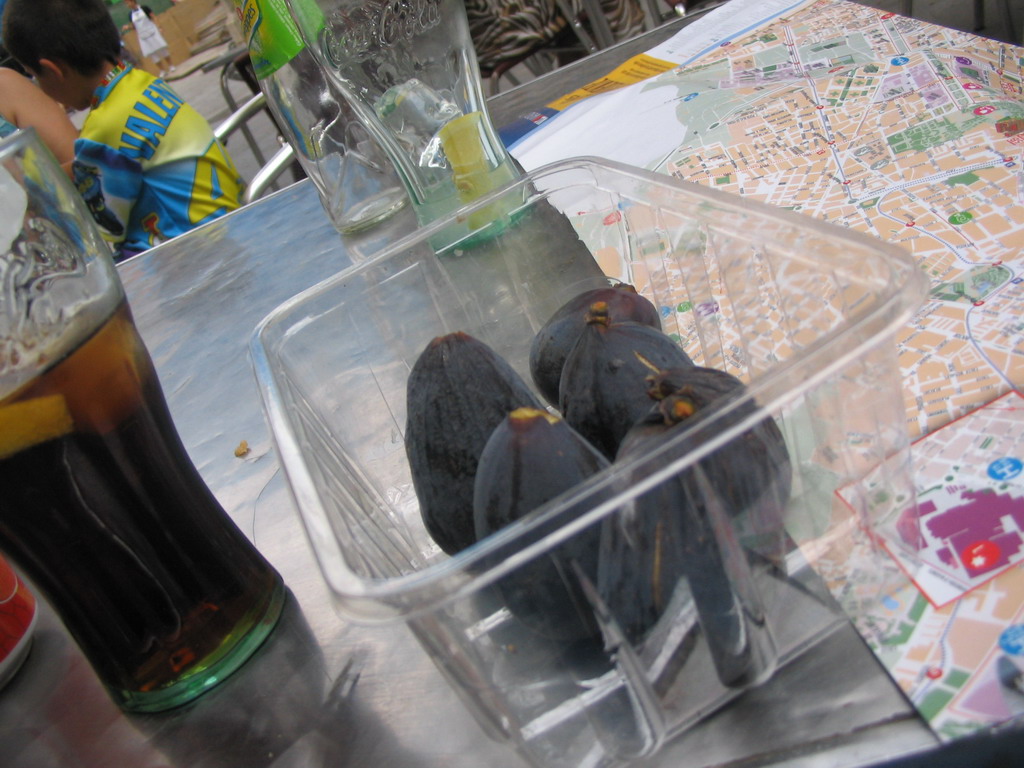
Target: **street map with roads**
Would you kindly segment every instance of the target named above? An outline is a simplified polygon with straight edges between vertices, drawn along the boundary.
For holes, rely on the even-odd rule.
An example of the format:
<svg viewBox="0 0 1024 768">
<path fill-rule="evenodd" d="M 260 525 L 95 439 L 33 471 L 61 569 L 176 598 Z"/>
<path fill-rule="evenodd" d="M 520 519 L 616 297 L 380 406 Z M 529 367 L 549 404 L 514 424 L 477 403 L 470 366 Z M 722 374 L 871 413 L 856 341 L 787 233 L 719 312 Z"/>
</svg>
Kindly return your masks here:
<svg viewBox="0 0 1024 768">
<path fill-rule="evenodd" d="M 529 171 L 554 160 L 587 155 L 605 157 L 779 206 L 865 233 L 906 249 L 932 280 L 928 300 L 896 339 L 914 453 L 919 519 L 912 542 L 895 526 L 886 546 L 915 584 L 889 596 L 871 616 L 854 618 L 861 633 L 940 738 L 953 738 L 1024 713 L 1024 474 L 1024 402 L 1016 392 L 1024 381 L 1024 49 L 843 0 L 733 0 L 607 76 L 530 116 L 537 127 L 517 137 L 511 151 Z"/>
</svg>

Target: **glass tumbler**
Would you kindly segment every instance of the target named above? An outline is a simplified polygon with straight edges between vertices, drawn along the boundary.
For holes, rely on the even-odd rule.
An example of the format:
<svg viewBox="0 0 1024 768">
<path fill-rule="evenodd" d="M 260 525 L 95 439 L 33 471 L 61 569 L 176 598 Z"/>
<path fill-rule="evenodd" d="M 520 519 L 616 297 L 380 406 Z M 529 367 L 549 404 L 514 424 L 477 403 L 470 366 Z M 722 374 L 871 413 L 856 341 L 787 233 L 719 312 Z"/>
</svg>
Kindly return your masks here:
<svg viewBox="0 0 1024 768">
<path fill-rule="evenodd" d="M 240 667 L 270 633 L 280 614 L 286 594 L 280 577 L 229 518 L 194 468 L 175 430 L 148 352 L 137 332 L 107 245 L 68 179 L 31 130 L 0 141 L 0 526 L 0 548 L 51 604 L 116 702 L 125 710 L 147 712 L 169 709 L 195 698 Z"/>
<path fill-rule="evenodd" d="M 391 161 L 324 75 L 306 46 L 283 0 L 233 0 L 257 79 L 278 125 L 295 151 L 296 158 L 316 188 L 326 214 L 340 234 L 349 234 L 369 228 L 389 217 L 405 205 L 408 198 Z"/>
<path fill-rule="evenodd" d="M 388 154 L 405 186 L 419 224 L 426 225 L 503 186 L 520 176 L 522 172 L 502 143 L 488 116 L 463 0 L 286 0 L 297 27 L 328 82 L 341 94 L 358 120 Z M 477 212 L 466 224 L 469 231 L 480 229 L 508 214 L 511 209 L 489 208 Z"/>
</svg>

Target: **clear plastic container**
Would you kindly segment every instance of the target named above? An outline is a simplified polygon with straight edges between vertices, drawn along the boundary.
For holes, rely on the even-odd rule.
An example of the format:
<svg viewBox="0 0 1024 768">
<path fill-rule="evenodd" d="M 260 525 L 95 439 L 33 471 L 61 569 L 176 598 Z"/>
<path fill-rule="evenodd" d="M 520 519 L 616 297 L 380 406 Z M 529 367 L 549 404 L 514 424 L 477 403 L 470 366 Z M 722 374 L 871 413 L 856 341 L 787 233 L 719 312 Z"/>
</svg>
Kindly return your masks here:
<svg viewBox="0 0 1024 768">
<path fill-rule="evenodd" d="M 911 487 L 905 414 L 893 336 L 922 301 L 927 282 L 905 252 L 873 239 L 791 213 L 605 161 L 578 159 L 543 168 L 279 306 L 258 328 L 250 347 L 269 422 L 310 541 L 340 612 L 357 622 L 404 620 L 489 734 L 512 745 L 535 766 L 618 765 L 651 753 L 847 621 L 832 592 L 851 544 L 870 545 L 871 526 L 901 513 L 875 496 L 840 505 L 835 494 L 893 455 L 907 460 L 888 463 L 893 500 Z M 672 437 L 659 451 L 617 463 L 513 524 L 449 558 L 430 538 L 421 521 L 404 446 L 406 383 L 412 365 L 432 338 L 462 330 L 491 346 L 529 381 L 528 354 L 533 335 L 564 300 L 611 279 L 629 281 L 661 309 L 664 332 L 674 335 L 697 364 L 727 371 L 747 383 L 746 395 Z M 568 555 L 650 515 L 652 524 L 676 519 L 650 500 L 683 477 L 707 495 L 695 502 L 705 511 L 716 558 L 701 565 L 730 604 L 714 614 L 693 575 L 660 585 L 658 619 L 640 632 L 628 626 L 629 594 L 641 601 L 652 585 L 622 584 L 617 605 L 594 574 Z M 711 452 L 731 445 L 765 417 L 773 420 L 786 440 L 792 474 L 788 506 L 765 517 L 755 509 L 728 509 L 727 493 L 707 469 Z M 589 627 L 583 634 L 559 633 L 560 617 L 504 598 L 528 579 Z M 487 207 L 500 213 L 491 224 L 437 254 L 432 248 Z M 870 556 L 861 560 L 850 607 L 874 594 Z M 645 543 L 627 537 L 619 551 L 642 562 Z"/>
</svg>

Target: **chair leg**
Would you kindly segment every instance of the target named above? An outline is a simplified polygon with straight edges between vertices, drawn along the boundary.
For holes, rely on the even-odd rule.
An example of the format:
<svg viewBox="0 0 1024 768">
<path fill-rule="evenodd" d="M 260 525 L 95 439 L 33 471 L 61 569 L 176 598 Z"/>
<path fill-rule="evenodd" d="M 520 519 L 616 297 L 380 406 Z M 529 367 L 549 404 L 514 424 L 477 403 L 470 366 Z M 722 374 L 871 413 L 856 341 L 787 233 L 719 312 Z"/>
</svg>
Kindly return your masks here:
<svg viewBox="0 0 1024 768">
<path fill-rule="evenodd" d="M 643 24 L 645 31 L 650 31 L 663 23 L 663 19 L 658 7 L 658 0 L 641 0 L 640 4 L 643 10 L 644 19 Z"/>
<path fill-rule="evenodd" d="M 900 15 L 904 16 L 909 18 L 913 16 L 913 11 L 912 7 L 913 3 L 912 0 L 901 0 L 900 5 Z"/>
<path fill-rule="evenodd" d="M 593 53 L 603 47 L 587 32 L 583 25 L 579 15 L 574 12 L 568 0 L 553 0 L 561 13 L 569 22 L 570 27 L 577 38 L 582 45 L 589 53 Z M 605 19 L 605 24 L 607 27 L 607 22 Z M 610 28 L 608 32 L 610 36 Z"/>
<path fill-rule="evenodd" d="M 230 91 L 229 81 L 232 73 L 238 73 L 237 58 L 224 64 L 220 76 L 220 88 L 232 114 L 237 111 L 238 106 Z M 256 141 L 248 127 L 243 123 L 239 128 L 258 164 L 262 166 L 266 161 Z M 251 85 L 247 82 L 250 88 L 252 91 Z M 256 91 L 259 92 L 259 86 Z"/>
<path fill-rule="evenodd" d="M 609 47 L 616 42 L 610 25 L 599 0 L 581 0 L 582 5 L 593 33 L 593 37 L 600 50 Z"/>
</svg>

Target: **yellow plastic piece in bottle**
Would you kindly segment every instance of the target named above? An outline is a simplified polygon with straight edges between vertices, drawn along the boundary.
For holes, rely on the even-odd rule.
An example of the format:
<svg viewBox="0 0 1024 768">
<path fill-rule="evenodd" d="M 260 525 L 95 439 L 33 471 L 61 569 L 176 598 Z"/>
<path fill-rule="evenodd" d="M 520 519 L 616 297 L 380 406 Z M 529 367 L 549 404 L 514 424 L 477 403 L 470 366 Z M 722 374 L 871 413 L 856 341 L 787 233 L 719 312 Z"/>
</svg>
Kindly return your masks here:
<svg viewBox="0 0 1024 768">
<path fill-rule="evenodd" d="M 13 403 L 0 408 L 0 459 L 6 458 L 28 448 L 71 432 L 74 424 L 63 395 L 56 394 Z"/>
<path fill-rule="evenodd" d="M 469 203 L 515 179 L 517 174 L 509 164 L 497 158 L 489 159 L 485 147 L 486 131 L 482 112 L 472 112 L 453 119 L 443 126 L 438 134 L 447 159 L 453 170 L 453 182 L 460 200 L 464 203 Z M 481 228 L 505 213 L 495 204 L 484 208 L 469 216 L 468 223 L 471 229 Z"/>
</svg>

